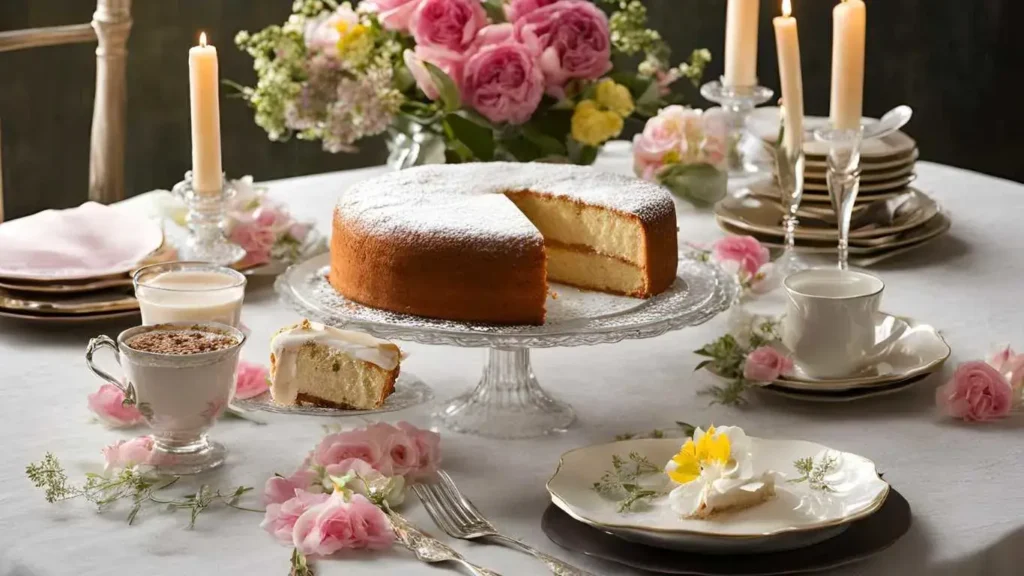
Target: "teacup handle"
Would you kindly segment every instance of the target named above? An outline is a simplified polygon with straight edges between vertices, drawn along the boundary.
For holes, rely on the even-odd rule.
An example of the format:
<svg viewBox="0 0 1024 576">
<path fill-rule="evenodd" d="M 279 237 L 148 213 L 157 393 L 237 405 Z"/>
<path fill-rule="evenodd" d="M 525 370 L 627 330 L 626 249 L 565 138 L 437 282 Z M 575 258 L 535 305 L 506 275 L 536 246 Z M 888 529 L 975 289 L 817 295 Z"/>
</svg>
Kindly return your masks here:
<svg viewBox="0 0 1024 576">
<path fill-rule="evenodd" d="M 866 362 L 875 362 L 890 351 L 892 347 L 902 336 L 908 326 L 906 322 L 900 321 L 889 336 L 875 345 L 865 359 Z"/>
<path fill-rule="evenodd" d="M 119 380 L 96 366 L 93 361 L 93 357 L 96 352 L 103 348 L 110 348 L 114 353 L 115 360 L 120 367 L 119 351 L 116 342 L 108 336 L 103 335 L 90 339 L 88 344 L 85 356 L 87 365 L 91 371 L 102 379 L 115 386 L 123 392 L 125 396 L 123 404 L 127 406 L 136 404 L 136 397 L 134 388 L 130 383 L 124 384 Z"/>
</svg>

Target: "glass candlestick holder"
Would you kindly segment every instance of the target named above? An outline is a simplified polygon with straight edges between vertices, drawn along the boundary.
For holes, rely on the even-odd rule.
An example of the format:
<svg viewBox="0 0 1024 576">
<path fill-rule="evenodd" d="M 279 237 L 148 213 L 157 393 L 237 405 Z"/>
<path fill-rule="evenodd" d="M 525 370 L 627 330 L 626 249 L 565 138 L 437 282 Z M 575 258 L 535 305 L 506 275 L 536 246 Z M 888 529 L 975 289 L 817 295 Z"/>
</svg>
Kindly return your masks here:
<svg viewBox="0 0 1024 576">
<path fill-rule="evenodd" d="M 784 276 L 809 267 L 798 255 L 795 248 L 795 233 L 798 222 L 797 214 L 801 203 L 804 186 L 805 170 L 805 154 L 803 150 L 803 138 L 795 139 L 787 138 L 785 108 L 780 103 L 780 127 L 778 141 L 774 149 L 776 162 L 775 175 L 779 187 L 781 203 L 783 211 L 783 227 L 785 238 L 783 255 L 776 261 L 777 270 Z"/>
<path fill-rule="evenodd" d="M 838 253 L 838 268 L 845 271 L 848 267 L 848 248 L 849 232 L 853 209 L 859 190 L 861 171 L 861 148 L 864 132 L 863 126 L 855 129 L 840 129 L 828 128 L 815 130 L 815 138 L 829 145 L 826 177 L 830 200 L 837 217 L 839 230 Z"/>
<path fill-rule="evenodd" d="M 225 177 L 220 191 L 200 192 L 194 189 L 191 171 L 186 173 L 183 181 L 174 186 L 173 193 L 183 199 L 188 211 L 186 221 L 190 232 L 184 245 L 179 248 L 179 257 L 184 260 L 207 262 L 224 266 L 235 264 L 247 254 L 243 248 L 227 240 L 223 226 L 227 209 L 227 203 L 234 194 L 234 190 Z"/>
<path fill-rule="evenodd" d="M 750 139 L 756 139 L 746 128 L 746 120 L 755 107 L 768 101 L 774 93 L 770 88 L 760 86 L 727 86 L 721 81 L 713 81 L 703 85 L 700 90 L 703 97 L 719 105 L 726 113 L 729 130 L 730 151 L 728 168 L 730 177 L 745 177 L 768 171 L 761 163 L 757 162 L 758 152 L 764 149 L 761 141 L 749 142 Z"/>
</svg>

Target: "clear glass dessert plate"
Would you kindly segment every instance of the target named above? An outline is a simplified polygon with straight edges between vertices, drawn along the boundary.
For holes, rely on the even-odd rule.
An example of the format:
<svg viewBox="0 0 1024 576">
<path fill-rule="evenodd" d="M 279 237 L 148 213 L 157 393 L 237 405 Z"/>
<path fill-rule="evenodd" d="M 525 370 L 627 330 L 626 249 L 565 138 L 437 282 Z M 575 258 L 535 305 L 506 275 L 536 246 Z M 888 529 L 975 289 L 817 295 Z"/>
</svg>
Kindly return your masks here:
<svg viewBox="0 0 1024 576">
<path fill-rule="evenodd" d="M 433 392 L 424 382 L 414 375 L 404 371 L 399 374 L 394 391 L 379 408 L 367 410 L 348 409 L 307 405 L 281 405 L 275 404 L 269 391 L 253 398 L 233 400 L 232 404 L 244 410 L 257 411 L 294 415 L 336 417 L 361 416 L 398 411 L 421 405 L 433 399 Z"/>
<path fill-rule="evenodd" d="M 495 325 L 434 319 L 382 310 L 358 304 L 341 296 L 326 280 L 329 254 L 323 254 L 289 268 L 276 282 L 277 292 L 298 311 L 315 320 L 329 325 L 357 329 L 380 337 L 438 345 L 452 345 L 464 347 L 533 348 L 590 345 L 657 336 L 671 330 L 702 324 L 728 307 L 736 295 L 738 288 L 734 280 L 717 266 L 691 257 L 681 257 L 676 282 L 666 291 L 647 300 L 581 290 L 553 283 L 547 302 L 547 322 L 543 325 Z"/>
<path fill-rule="evenodd" d="M 528 355 L 531 348 L 591 345 L 658 336 L 672 330 L 702 324 L 729 307 L 736 297 L 739 289 L 734 277 L 715 265 L 691 256 L 680 257 L 676 281 L 668 290 L 647 300 L 592 292 L 555 284 L 546 302 L 547 318 L 544 325 L 497 325 L 440 320 L 381 310 L 355 303 L 338 294 L 326 279 L 329 254 L 323 254 L 289 268 L 274 284 L 283 300 L 309 319 L 333 326 L 364 331 L 377 337 L 417 342 L 425 344 L 491 348 L 481 377 L 475 388 L 438 406 L 432 415 L 449 430 L 498 438 L 526 438 L 565 430 L 576 420 L 573 408 L 543 391 L 533 373 Z"/>
</svg>

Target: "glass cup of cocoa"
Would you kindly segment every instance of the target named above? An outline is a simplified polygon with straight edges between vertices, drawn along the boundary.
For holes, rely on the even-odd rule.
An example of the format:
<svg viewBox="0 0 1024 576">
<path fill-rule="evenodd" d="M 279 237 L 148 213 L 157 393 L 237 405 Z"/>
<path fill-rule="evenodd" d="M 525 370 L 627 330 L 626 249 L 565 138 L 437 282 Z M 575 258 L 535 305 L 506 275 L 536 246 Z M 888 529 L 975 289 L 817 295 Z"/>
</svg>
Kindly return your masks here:
<svg viewBox="0 0 1024 576">
<path fill-rule="evenodd" d="M 99 336 L 90 340 L 86 352 L 86 362 L 91 371 L 123 392 L 125 405 L 136 405 L 152 432 L 153 450 L 147 463 L 163 473 L 179 475 L 199 473 L 221 466 L 227 453 L 223 445 L 209 440 L 206 433 L 232 400 L 240 351 L 246 336 L 235 327 L 213 322 L 175 322 L 134 327 L 121 332 L 115 340 L 107 336 Z M 112 351 L 125 376 L 121 379 L 109 374 L 94 363 L 94 354 L 105 347 Z"/>
</svg>

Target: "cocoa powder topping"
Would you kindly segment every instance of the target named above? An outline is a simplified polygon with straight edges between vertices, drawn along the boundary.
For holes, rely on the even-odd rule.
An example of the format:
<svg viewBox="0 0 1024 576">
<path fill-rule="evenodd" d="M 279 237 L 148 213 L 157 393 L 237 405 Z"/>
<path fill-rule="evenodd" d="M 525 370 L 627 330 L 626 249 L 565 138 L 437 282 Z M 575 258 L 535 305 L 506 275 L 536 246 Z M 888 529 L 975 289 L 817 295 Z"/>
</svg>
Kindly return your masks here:
<svg viewBox="0 0 1024 576">
<path fill-rule="evenodd" d="M 230 348 L 238 343 L 237 338 L 219 333 L 192 329 L 181 329 L 177 330 L 155 330 L 134 336 L 125 342 L 129 347 L 140 351 L 172 355 L 189 355 L 210 352 Z"/>
</svg>

